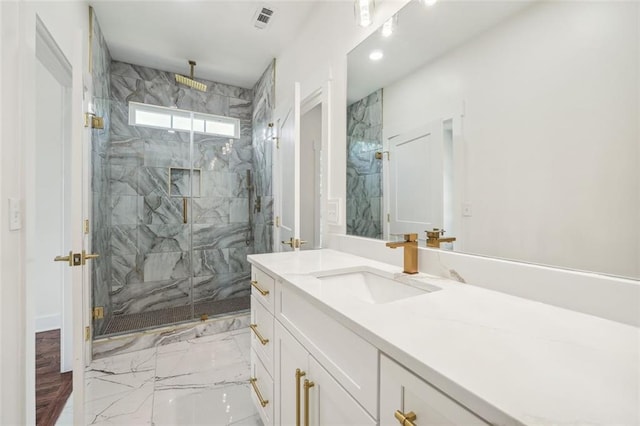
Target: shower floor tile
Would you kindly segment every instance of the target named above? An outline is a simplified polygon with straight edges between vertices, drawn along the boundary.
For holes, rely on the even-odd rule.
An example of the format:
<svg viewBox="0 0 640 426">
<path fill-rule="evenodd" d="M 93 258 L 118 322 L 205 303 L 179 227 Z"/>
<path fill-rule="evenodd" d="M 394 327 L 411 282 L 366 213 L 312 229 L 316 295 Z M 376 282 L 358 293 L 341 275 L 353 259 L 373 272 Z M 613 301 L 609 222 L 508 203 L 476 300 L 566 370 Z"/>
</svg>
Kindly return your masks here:
<svg viewBox="0 0 640 426">
<path fill-rule="evenodd" d="M 95 361 L 88 367 L 86 374 L 86 424 L 97 425 L 121 425 L 142 424 L 165 425 L 248 425 L 263 426 L 251 400 L 251 390 L 248 382 L 250 371 L 248 356 L 250 349 L 249 330 L 236 331 L 174 343 L 135 352 L 103 358 Z"/>
<path fill-rule="evenodd" d="M 111 318 L 105 328 L 103 335 L 117 334 L 148 329 L 165 325 L 188 321 L 199 318 L 201 314 L 206 314 L 211 318 L 235 312 L 241 312 L 250 308 L 250 296 L 240 297 L 220 300 L 208 301 L 202 301 L 194 303 L 193 312 L 190 305 L 168 308 L 145 312 L 132 314 L 116 315 Z"/>
</svg>

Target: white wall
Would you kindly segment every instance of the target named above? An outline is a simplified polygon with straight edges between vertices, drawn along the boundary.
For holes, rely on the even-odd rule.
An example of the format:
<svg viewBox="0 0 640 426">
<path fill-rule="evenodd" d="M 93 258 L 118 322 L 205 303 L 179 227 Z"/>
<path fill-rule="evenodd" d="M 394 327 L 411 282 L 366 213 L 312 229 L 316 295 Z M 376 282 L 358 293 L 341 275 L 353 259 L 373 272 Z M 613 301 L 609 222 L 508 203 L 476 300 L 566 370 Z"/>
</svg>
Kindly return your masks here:
<svg viewBox="0 0 640 426">
<path fill-rule="evenodd" d="M 88 39 L 88 14 L 87 5 L 84 1 L 50 2 L 1 1 L 0 6 L 1 12 L 1 74 L 0 87 L 2 110 L 0 132 L 0 205 L 0 239 L 1 243 L 0 276 L 0 334 L 2 338 L 2 355 L 0 367 L 0 424 L 15 425 L 33 424 L 35 417 L 33 388 L 28 389 L 27 382 L 34 384 L 34 313 L 33 300 L 27 303 L 33 292 L 27 288 L 25 280 L 25 228 L 19 231 L 9 231 L 7 200 L 10 196 L 26 200 L 26 164 L 32 165 L 33 159 L 29 157 L 33 152 L 35 144 L 35 131 L 32 120 L 35 115 L 35 18 L 38 14 L 72 64 L 75 74 L 86 69 L 86 51 L 74 56 L 74 50 L 77 38 Z M 73 93 L 73 103 L 82 103 L 82 91 Z M 81 125 L 81 117 L 77 117 L 73 125 Z"/>
<path fill-rule="evenodd" d="M 26 223 L 29 227 L 33 226 L 37 241 L 33 246 L 34 252 L 27 255 L 27 277 L 34 291 L 35 305 L 35 332 L 61 328 L 62 272 L 61 264 L 52 262 L 54 256 L 64 254 L 62 227 L 62 214 L 63 210 L 62 195 L 62 186 L 63 180 L 62 161 L 63 145 L 62 140 L 63 88 L 40 61 L 36 61 L 36 95 L 37 99 L 35 120 L 36 132 L 35 183 L 35 212 L 30 216 L 34 223 Z"/>
<path fill-rule="evenodd" d="M 384 89 L 384 138 L 446 116 L 465 102 L 464 133 L 467 163 L 465 168 L 467 200 L 458 194 L 457 201 L 471 203 L 474 216 L 462 218 L 462 232 L 456 245 L 466 252 L 640 278 L 640 253 L 637 239 L 640 234 L 640 168 L 638 164 L 639 81 L 638 2 L 543 2 L 524 11 L 474 40 L 450 52 L 416 73 Z"/>
</svg>

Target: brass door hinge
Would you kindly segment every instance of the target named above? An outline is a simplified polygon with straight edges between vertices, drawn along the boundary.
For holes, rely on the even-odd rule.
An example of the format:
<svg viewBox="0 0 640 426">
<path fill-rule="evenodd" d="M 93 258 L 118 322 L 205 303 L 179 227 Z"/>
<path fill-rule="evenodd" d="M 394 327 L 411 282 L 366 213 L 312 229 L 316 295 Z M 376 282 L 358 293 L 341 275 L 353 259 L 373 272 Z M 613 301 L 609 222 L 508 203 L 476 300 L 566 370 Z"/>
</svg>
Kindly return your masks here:
<svg viewBox="0 0 640 426">
<path fill-rule="evenodd" d="M 85 328 L 85 341 L 89 341 L 90 337 L 90 328 L 91 327 L 87 326 Z"/>
<path fill-rule="evenodd" d="M 84 234 L 87 235 L 89 234 L 90 230 L 90 223 L 88 219 L 86 219 L 85 221 L 84 219 L 83 230 Z"/>
<path fill-rule="evenodd" d="M 85 113 L 84 120 L 84 127 L 90 127 L 96 129 L 104 129 L 104 121 L 103 117 L 99 117 L 92 113 Z"/>
<path fill-rule="evenodd" d="M 104 317 L 104 307 L 94 307 L 93 310 L 93 319 L 103 319 Z"/>
<path fill-rule="evenodd" d="M 280 220 L 279 216 L 276 216 L 275 219 L 275 225 L 276 227 L 280 227 Z"/>
</svg>

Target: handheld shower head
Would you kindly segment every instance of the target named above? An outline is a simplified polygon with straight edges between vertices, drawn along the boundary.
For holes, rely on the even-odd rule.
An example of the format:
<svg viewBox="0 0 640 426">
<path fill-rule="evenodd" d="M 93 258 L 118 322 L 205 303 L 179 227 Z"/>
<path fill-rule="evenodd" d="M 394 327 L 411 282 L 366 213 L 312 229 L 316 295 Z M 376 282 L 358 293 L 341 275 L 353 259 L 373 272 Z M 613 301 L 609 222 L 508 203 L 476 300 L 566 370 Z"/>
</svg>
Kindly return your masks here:
<svg viewBox="0 0 640 426">
<path fill-rule="evenodd" d="M 175 74 L 175 79 L 177 83 L 185 85 L 192 88 L 203 92 L 207 92 L 207 85 L 204 84 L 195 80 L 194 79 L 194 69 L 196 62 L 190 59 L 188 62 L 190 66 L 190 78 L 184 76 L 179 74 Z"/>
</svg>

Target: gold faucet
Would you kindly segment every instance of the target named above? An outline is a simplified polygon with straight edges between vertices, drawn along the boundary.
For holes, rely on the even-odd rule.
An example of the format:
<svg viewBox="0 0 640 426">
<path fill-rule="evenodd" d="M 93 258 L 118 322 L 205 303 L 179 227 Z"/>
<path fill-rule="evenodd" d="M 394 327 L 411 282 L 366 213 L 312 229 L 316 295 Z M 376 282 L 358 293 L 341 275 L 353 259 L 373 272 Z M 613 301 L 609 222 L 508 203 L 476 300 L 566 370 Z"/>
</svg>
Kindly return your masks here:
<svg viewBox="0 0 640 426">
<path fill-rule="evenodd" d="M 430 230 L 425 231 L 427 235 L 427 247 L 440 248 L 440 244 L 443 243 L 453 242 L 456 241 L 456 237 L 441 238 L 441 235 L 444 235 L 445 231 L 438 228 L 434 228 L 431 232 Z"/>
<path fill-rule="evenodd" d="M 400 247 L 404 247 L 404 268 L 403 272 L 409 274 L 414 274 L 418 273 L 418 248 L 417 233 L 412 233 L 410 234 L 404 234 L 404 242 L 387 242 L 386 246 L 394 249 Z"/>
</svg>

